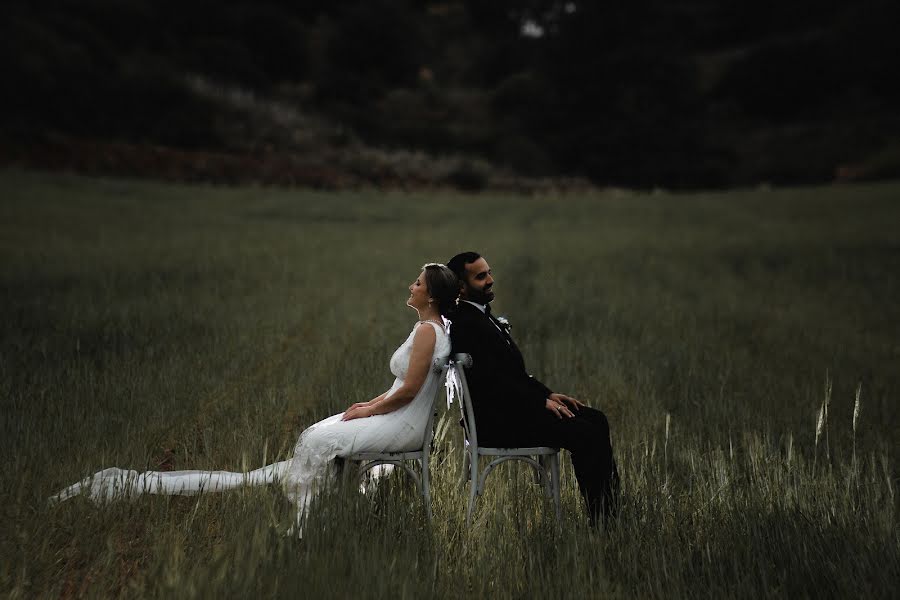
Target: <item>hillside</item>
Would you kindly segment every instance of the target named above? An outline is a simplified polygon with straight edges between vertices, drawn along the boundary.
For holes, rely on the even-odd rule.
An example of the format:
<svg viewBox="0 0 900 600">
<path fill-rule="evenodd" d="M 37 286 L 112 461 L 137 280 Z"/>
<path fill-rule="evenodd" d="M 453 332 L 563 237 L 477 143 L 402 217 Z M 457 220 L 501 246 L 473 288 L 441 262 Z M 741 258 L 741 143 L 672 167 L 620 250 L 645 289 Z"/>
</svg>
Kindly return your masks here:
<svg viewBox="0 0 900 600">
<path fill-rule="evenodd" d="M 424 2 L 383 0 L 343 2 L 86 0 L 34 3 L 12 0 L 1 8 L 2 67 L 10 84 L 0 103 L 0 158 L 2 162 L 185 179 L 310 183 L 323 186 L 452 184 L 472 188 L 516 177 L 584 178 L 601 185 L 700 187 L 886 178 L 900 175 L 900 96 L 895 75 L 900 46 L 890 24 L 897 22 L 898 7 L 887 0 L 852 3 L 797 1 L 789 3 L 643 0 L 626 4 L 562 2 Z"/>
</svg>

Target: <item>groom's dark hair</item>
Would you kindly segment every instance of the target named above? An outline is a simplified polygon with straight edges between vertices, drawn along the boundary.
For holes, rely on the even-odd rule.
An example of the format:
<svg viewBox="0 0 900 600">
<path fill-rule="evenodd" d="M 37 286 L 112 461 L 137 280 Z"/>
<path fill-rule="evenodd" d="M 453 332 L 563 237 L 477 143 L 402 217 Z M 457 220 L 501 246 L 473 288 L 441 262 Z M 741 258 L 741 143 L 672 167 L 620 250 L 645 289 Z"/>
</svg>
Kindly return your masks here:
<svg viewBox="0 0 900 600">
<path fill-rule="evenodd" d="M 469 251 L 467 252 L 463 252 L 456 255 L 447 262 L 447 267 L 454 272 L 461 282 L 466 281 L 466 265 L 472 263 L 481 258 L 480 253 Z"/>
</svg>

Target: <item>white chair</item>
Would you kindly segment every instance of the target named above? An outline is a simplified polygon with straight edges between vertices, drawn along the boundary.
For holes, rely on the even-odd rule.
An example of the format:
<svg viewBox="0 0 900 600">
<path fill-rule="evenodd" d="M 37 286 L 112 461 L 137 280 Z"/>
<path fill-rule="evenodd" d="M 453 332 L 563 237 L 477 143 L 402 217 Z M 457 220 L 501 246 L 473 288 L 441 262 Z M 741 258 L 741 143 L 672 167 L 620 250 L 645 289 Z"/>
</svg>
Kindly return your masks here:
<svg viewBox="0 0 900 600">
<path fill-rule="evenodd" d="M 449 365 L 436 360 L 432 366 L 440 375 L 436 391 L 432 400 L 431 408 L 423 437 L 421 449 L 403 452 L 359 452 L 346 457 L 347 461 L 358 465 L 357 476 L 361 480 L 371 468 L 381 465 L 392 465 L 403 468 L 408 475 L 412 478 L 423 497 L 427 517 L 430 523 L 432 518 L 430 487 L 429 462 L 434 431 L 434 420 L 438 405 L 437 401 L 445 389 L 445 382 Z M 410 465 L 410 461 L 418 462 L 420 474 Z"/>
<path fill-rule="evenodd" d="M 479 446 L 475 422 L 475 416 L 464 368 L 472 367 L 473 361 L 469 354 L 456 354 L 450 364 L 451 374 L 451 385 L 456 388 L 465 432 L 463 476 L 463 484 L 467 474 L 471 483 L 467 511 L 467 525 L 470 525 L 477 497 L 482 494 L 487 477 L 496 466 L 507 461 L 521 461 L 533 467 L 547 497 L 553 497 L 557 522 L 561 521 L 560 494 L 559 449 L 550 447 L 496 448 Z M 479 460 L 482 456 L 492 459 L 479 476 Z"/>
</svg>

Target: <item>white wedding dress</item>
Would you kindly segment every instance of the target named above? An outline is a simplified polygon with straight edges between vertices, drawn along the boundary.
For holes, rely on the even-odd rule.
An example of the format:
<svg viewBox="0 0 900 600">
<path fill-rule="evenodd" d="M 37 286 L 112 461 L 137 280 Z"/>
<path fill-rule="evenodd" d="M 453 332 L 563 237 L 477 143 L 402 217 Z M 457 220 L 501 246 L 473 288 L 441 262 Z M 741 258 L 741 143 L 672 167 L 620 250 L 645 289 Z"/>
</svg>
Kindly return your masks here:
<svg viewBox="0 0 900 600">
<path fill-rule="evenodd" d="M 281 483 L 287 496 L 298 508 L 298 520 L 305 514 L 312 498 L 330 476 L 336 458 L 360 452 L 410 451 L 421 447 L 429 414 L 440 380 L 440 372 L 432 368 L 414 399 L 403 407 L 389 413 L 345 421 L 341 420 L 342 412 L 314 424 L 302 432 L 295 446 L 293 458 L 248 472 L 204 471 L 138 472 L 134 470 L 107 468 L 68 487 L 51 497 L 50 501 L 63 501 L 82 494 L 97 502 L 146 494 L 190 495 L 205 492 L 216 492 L 239 487 Z M 390 395 L 402 385 L 407 373 L 415 331 L 424 322 L 418 322 L 407 339 L 393 354 L 390 361 L 390 369 L 396 378 L 386 397 Z M 449 357 L 451 345 L 446 329 L 428 320 L 437 333 L 431 365 L 444 365 Z"/>
</svg>

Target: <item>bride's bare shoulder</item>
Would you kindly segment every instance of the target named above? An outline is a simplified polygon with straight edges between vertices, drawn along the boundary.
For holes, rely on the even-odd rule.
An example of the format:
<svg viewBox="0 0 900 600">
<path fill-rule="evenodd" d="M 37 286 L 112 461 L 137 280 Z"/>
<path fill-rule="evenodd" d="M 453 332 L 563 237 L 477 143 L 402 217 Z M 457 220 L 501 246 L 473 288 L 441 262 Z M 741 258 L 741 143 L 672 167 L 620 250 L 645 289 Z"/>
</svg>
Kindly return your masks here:
<svg viewBox="0 0 900 600">
<path fill-rule="evenodd" d="M 422 347 L 432 347 L 435 345 L 437 337 L 436 328 L 425 322 L 419 322 L 416 326 L 413 333 L 413 347 L 421 346 Z"/>
<path fill-rule="evenodd" d="M 414 331 L 414 339 L 425 339 L 429 338 L 434 339 L 436 336 L 436 327 L 429 322 L 421 321 L 416 324 Z"/>
</svg>

